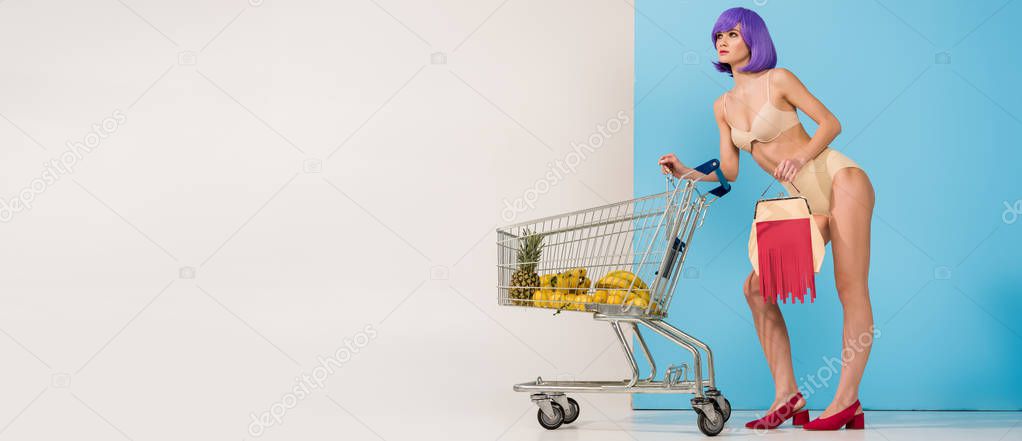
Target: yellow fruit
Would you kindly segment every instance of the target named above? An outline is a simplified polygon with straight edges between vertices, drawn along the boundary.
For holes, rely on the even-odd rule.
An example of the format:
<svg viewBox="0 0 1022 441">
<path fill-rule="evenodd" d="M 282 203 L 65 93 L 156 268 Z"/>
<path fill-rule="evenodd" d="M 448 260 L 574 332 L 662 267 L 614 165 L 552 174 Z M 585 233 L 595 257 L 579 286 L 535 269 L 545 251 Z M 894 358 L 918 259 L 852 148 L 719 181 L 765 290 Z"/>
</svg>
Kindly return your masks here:
<svg viewBox="0 0 1022 441">
<path fill-rule="evenodd" d="M 583 275 L 579 279 L 574 291 L 577 294 L 583 294 L 587 293 L 592 284 L 591 280 Z"/>
<path fill-rule="evenodd" d="M 632 280 L 634 280 L 634 286 L 641 289 L 645 289 L 649 287 L 637 276 L 633 273 L 629 271 L 623 270 L 619 270 L 610 272 L 608 275 L 624 279 L 631 283 Z"/>
<path fill-rule="evenodd" d="M 650 293 L 643 282 L 631 272 L 620 270 L 609 273 L 597 282 L 597 289 L 605 289 L 614 292 L 619 293 L 627 299 L 638 297 L 644 298 L 648 302 L 650 299 Z"/>
<path fill-rule="evenodd" d="M 637 290 L 630 292 L 624 292 L 623 296 L 626 302 L 631 302 L 629 301 L 641 299 L 648 304 L 650 301 L 649 291 L 641 290 Z"/>
<path fill-rule="evenodd" d="M 606 275 L 597 282 L 597 288 L 620 289 L 626 290 L 630 288 L 640 296 L 645 298 L 648 301 L 650 297 L 646 284 L 639 278 L 629 271 L 619 270 L 610 273 Z"/>
<path fill-rule="evenodd" d="M 540 287 L 545 288 L 554 288 L 556 282 L 557 274 L 546 274 L 540 276 Z"/>
<path fill-rule="evenodd" d="M 600 279 L 597 283 L 597 287 L 601 288 L 627 289 L 631 282 L 623 278 L 607 275 Z"/>
<path fill-rule="evenodd" d="M 606 303 L 608 296 L 608 292 L 604 290 L 600 290 L 592 294 L 592 303 Z"/>
<path fill-rule="evenodd" d="M 565 295 L 558 291 L 554 291 L 548 298 L 547 307 L 552 308 L 560 308 L 564 305 Z"/>
<path fill-rule="evenodd" d="M 635 291 L 639 291 L 639 287 L 631 286 L 631 282 L 625 280 L 620 278 L 614 277 L 610 277 L 604 279 L 602 284 L 598 282 L 597 287 L 600 288 L 629 291 L 627 290 Z"/>
<path fill-rule="evenodd" d="M 609 304 L 618 305 L 622 303 L 623 299 L 622 295 L 617 293 L 610 293 L 608 296 L 606 303 Z"/>
<path fill-rule="evenodd" d="M 575 282 L 571 273 L 569 272 L 564 272 L 557 275 L 556 280 L 556 288 L 563 290 L 567 290 L 572 288 L 575 286 Z"/>
<path fill-rule="evenodd" d="M 586 300 L 586 296 L 582 295 L 574 294 L 568 294 L 568 297 L 571 297 L 571 299 L 568 303 L 567 308 L 573 310 L 582 310 L 582 302 Z"/>
<path fill-rule="evenodd" d="M 633 291 L 633 293 L 640 297 L 645 299 L 647 301 L 651 300 L 650 299 L 650 294 L 649 290 L 645 289 L 638 289 Z"/>
<path fill-rule="evenodd" d="M 644 309 L 649 305 L 648 301 L 640 297 L 638 297 L 631 299 L 628 303 L 631 305 L 640 309 Z"/>
<path fill-rule="evenodd" d="M 563 295 L 563 304 L 560 306 L 566 309 L 570 309 L 575 299 L 575 295 L 570 293 L 568 293 Z"/>
<path fill-rule="evenodd" d="M 544 294 L 543 290 L 537 290 L 533 293 L 532 297 L 533 303 L 532 301 L 532 306 L 537 307 L 541 307 L 544 299 L 545 294 Z"/>
<path fill-rule="evenodd" d="M 544 307 L 549 308 L 556 308 L 555 303 L 554 303 L 556 291 L 548 289 L 546 290 L 545 301 Z"/>
<path fill-rule="evenodd" d="M 541 283 L 549 281 L 549 286 L 555 288 L 564 295 L 573 294 L 586 294 L 592 285 L 592 281 L 586 277 L 587 270 L 584 268 L 572 268 L 559 273 L 548 279 L 547 276 L 541 276 Z"/>
</svg>

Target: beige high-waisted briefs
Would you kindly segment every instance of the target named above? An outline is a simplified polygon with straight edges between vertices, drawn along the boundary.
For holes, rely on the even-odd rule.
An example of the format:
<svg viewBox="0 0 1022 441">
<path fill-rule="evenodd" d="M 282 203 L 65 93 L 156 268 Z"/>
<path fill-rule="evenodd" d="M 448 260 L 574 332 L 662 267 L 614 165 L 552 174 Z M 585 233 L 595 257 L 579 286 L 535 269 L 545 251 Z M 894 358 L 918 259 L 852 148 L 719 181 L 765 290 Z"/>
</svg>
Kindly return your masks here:
<svg viewBox="0 0 1022 441">
<path fill-rule="evenodd" d="M 848 167 L 861 168 L 854 161 L 838 151 L 827 146 L 816 158 L 803 166 L 794 179 L 794 183 L 798 190 L 797 192 L 788 182 L 781 182 L 789 195 L 796 195 L 805 197 L 809 203 L 812 214 L 830 215 L 831 190 L 833 178 L 839 170 Z"/>
</svg>

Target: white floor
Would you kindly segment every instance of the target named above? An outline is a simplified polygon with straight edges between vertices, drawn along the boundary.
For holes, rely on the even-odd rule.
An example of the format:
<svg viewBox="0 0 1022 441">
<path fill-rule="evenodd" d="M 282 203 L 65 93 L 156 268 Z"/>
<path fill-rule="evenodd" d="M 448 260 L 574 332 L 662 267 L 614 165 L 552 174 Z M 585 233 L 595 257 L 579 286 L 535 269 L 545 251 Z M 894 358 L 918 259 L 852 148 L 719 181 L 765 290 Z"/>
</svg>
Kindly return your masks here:
<svg viewBox="0 0 1022 441">
<path fill-rule="evenodd" d="M 787 424 L 778 429 L 767 431 L 756 431 L 744 428 L 744 422 L 761 416 L 752 411 L 735 411 L 719 438 L 822 440 L 879 440 L 883 441 L 910 440 L 940 441 L 945 440 L 990 440 L 999 441 L 1022 440 L 1022 412 L 984 412 L 866 411 L 866 430 L 843 430 L 832 432 L 809 432 Z M 529 410 L 511 425 L 499 440 L 630 440 L 634 441 L 657 440 L 706 440 L 695 425 L 695 414 L 690 411 L 633 411 L 595 396 L 579 398 L 583 411 L 578 421 L 553 431 L 545 430 L 537 424 L 535 410 Z"/>
</svg>

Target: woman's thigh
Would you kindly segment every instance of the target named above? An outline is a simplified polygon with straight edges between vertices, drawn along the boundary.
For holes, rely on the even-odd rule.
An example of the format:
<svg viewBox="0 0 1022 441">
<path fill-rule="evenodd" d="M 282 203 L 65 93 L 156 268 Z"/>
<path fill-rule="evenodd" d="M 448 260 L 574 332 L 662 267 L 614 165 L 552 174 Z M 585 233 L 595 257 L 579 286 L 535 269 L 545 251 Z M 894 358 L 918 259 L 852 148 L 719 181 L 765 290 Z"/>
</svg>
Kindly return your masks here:
<svg viewBox="0 0 1022 441">
<path fill-rule="evenodd" d="M 875 195 L 873 187 L 868 177 L 862 169 L 849 167 L 839 170 L 832 180 L 831 215 L 828 223 L 834 262 L 835 280 L 840 296 L 844 298 L 843 291 L 860 284 L 865 288 L 868 275 L 870 252 L 871 219 L 875 203 Z"/>
<path fill-rule="evenodd" d="M 813 217 L 819 229 L 824 240 L 824 246 L 831 240 L 830 236 L 829 223 L 829 216 L 825 215 L 820 215 L 814 214 Z"/>
</svg>

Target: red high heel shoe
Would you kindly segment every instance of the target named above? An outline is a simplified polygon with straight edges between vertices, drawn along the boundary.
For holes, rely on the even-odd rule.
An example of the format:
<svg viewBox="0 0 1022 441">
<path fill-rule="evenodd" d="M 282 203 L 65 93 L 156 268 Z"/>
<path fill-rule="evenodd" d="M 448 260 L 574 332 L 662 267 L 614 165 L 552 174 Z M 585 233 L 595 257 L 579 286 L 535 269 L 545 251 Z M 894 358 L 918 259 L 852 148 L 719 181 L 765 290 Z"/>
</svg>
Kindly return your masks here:
<svg viewBox="0 0 1022 441">
<path fill-rule="evenodd" d="M 864 413 L 854 414 L 860 406 L 860 402 L 857 399 L 852 405 L 841 411 L 831 416 L 824 418 L 818 418 L 805 424 L 802 429 L 809 430 L 838 430 L 843 426 L 848 429 L 864 429 Z"/>
<path fill-rule="evenodd" d="M 809 421 L 809 414 L 808 410 L 795 411 L 794 407 L 802 397 L 801 392 L 797 393 L 784 404 L 776 410 L 767 414 L 763 417 L 746 423 L 745 427 L 752 429 L 773 429 L 779 426 L 789 418 L 793 418 L 793 425 L 799 426 L 805 424 Z"/>
</svg>

